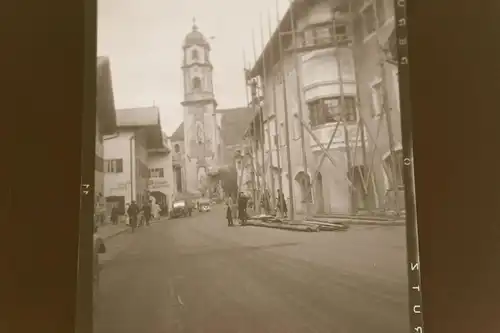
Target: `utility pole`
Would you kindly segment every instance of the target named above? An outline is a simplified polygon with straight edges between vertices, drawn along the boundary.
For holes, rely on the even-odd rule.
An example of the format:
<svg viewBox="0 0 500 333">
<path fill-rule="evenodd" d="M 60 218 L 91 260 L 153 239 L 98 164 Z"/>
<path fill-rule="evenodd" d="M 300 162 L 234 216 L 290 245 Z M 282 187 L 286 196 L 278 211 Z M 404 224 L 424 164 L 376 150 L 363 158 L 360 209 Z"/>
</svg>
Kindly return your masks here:
<svg viewBox="0 0 500 333">
<path fill-rule="evenodd" d="M 292 0 L 290 0 L 290 19 L 292 34 L 292 49 L 293 47 L 292 57 L 294 58 L 296 75 L 297 93 L 298 114 L 301 121 L 304 120 L 303 114 L 302 103 L 302 93 L 300 75 L 301 67 L 300 65 L 296 48 L 298 47 L 296 40 L 295 22 L 293 9 L 294 5 Z M 306 208 L 306 214 L 310 216 L 310 206 L 309 204 L 312 199 L 311 180 L 309 176 L 307 160 L 305 134 L 303 126 L 300 126 L 301 144 L 302 155 L 304 171 L 306 178 L 306 183 L 304 184 L 306 188 L 306 194 L 304 203 Z"/>
<path fill-rule="evenodd" d="M 286 70 L 284 59 L 283 49 L 281 36 L 281 32 L 279 28 L 279 16 L 278 3 L 276 0 L 277 12 L 278 33 L 279 43 L 279 60 L 281 63 L 281 67 L 283 96 L 285 119 L 286 146 L 287 153 L 288 171 L 288 181 L 290 200 L 290 220 L 294 221 L 295 217 L 294 200 L 293 189 L 292 174 L 291 151 L 290 142 L 289 119 L 287 101 L 286 76 L 285 70 Z"/>
</svg>

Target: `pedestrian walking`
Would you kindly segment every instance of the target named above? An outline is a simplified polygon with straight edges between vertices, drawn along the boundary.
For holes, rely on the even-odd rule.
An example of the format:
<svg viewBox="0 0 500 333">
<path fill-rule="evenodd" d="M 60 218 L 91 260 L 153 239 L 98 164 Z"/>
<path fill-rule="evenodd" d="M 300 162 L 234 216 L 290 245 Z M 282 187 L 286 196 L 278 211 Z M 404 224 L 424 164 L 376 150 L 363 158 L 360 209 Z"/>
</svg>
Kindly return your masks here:
<svg viewBox="0 0 500 333">
<path fill-rule="evenodd" d="M 150 224 L 151 219 L 152 215 L 152 203 L 150 200 L 148 203 L 144 204 L 143 209 L 142 209 L 145 221 L 147 226 L 151 225 Z"/>
<path fill-rule="evenodd" d="M 240 192 L 240 194 L 238 202 L 238 216 L 241 225 L 245 225 L 248 218 L 247 214 L 247 210 L 248 198 L 242 193 L 244 192 Z"/>
<path fill-rule="evenodd" d="M 117 225 L 118 224 L 118 220 L 119 216 L 118 208 L 114 206 L 111 211 L 111 220 L 113 225 Z"/>
<path fill-rule="evenodd" d="M 132 231 L 134 231 L 137 226 L 138 219 L 138 215 L 140 211 L 139 207 L 136 203 L 135 201 L 132 201 L 127 211 L 128 217 L 129 215 L 130 226 L 132 227 Z"/>
<path fill-rule="evenodd" d="M 155 202 L 154 204 L 153 202 L 153 218 L 155 219 L 159 219 L 160 217 L 160 211 L 161 209 L 159 204 Z"/>
<path fill-rule="evenodd" d="M 266 189 L 262 197 L 261 202 L 261 206 L 264 210 L 264 212 L 267 216 L 268 215 L 271 213 L 270 196 L 269 191 Z"/>
<path fill-rule="evenodd" d="M 106 248 L 103 239 L 97 234 L 98 230 L 97 224 L 94 222 L 93 245 L 93 303 L 93 310 L 97 309 L 97 299 L 99 287 L 100 276 L 100 272 L 101 266 L 100 268 L 99 254 L 102 254 L 106 252 Z"/>
<path fill-rule="evenodd" d="M 285 198 L 283 193 L 282 193 L 280 189 L 278 189 L 278 195 L 277 200 L 278 204 L 277 204 L 281 217 L 287 217 L 287 207 Z"/>
<path fill-rule="evenodd" d="M 228 226 L 232 226 L 234 225 L 233 218 L 233 214 L 232 209 L 233 211 L 233 201 L 231 196 L 229 196 L 226 201 L 227 208 L 226 209 L 226 217 L 228 221 Z"/>
</svg>

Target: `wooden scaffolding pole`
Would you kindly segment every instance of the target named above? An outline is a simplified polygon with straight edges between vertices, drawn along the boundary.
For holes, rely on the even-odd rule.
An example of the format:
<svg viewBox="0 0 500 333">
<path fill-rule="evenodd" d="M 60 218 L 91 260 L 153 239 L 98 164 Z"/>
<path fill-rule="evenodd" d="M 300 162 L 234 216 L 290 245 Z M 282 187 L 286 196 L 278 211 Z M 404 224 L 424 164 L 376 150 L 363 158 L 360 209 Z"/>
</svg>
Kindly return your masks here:
<svg viewBox="0 0 500 333">
<path fill-rule="evenodd" d="M 251 127 L 251 131 L 250 141 L 251 145 L 250 156 L 252 169 L 253 179 L 253 209 L 256 213 L 257 204 L 259 197 L 261 186 L 260 178 L 257 171 L 259 166 L 257 156 L 258 149 L 257 151 L 256 132 L 256 122 L 254 117 Z"/>
<path fill-rule="evenodd" d="M 392 178 L 392 187 L 394 194 L 394 202 L 396 211 L 396 215 L 400 215 L 400 210 L 398 196 L 398 170 L 401 176 L 400 170 L 395 169 L 401 167 L 400 163 L 397 163 L 395 154 L 394 147 L 395 146 L 393 133 L 392 122 L 391 110 L 388 106 L 389 104 L 388 97 L 388 93 L 386 81 L 386 74 L 387 76 L 385 65 L 386 61 L 385 58 L 385 54 L 382 52 L 380 42 L 376 44 L 378 44 L 380 57 L 381 81 L 383 92 L 383 104 L 382 108 L 385 115 L 387 130 L 390 153 L 391 162 L 392 166 L 391 168 Z"/>
<path fill-rule="evenodd" d="M 270 177 L 271 189 L 272 207 L 276 207 L 274 194 L 276 189 L 275 188 L 275 182 L 274 177 L 272 171 L 273 162 L 272 149 L 272 145 L 270 133 L 270 124 L 269 119 L 270 113 L 268 107 L 267 111 L 267 115 L 266 119 L 267 123 L 267 127 L 266 132 L 268 144 L 268 157 L 269 161 L 267 170 Z M 267 59 L 265 50 L 264 37 L 264 31 L 261 13 L 259 17 L 260 28 L 262 55 L 263 59 L 262 64 L 262 68 L 263 78 L 261 86 L 262 92 L 263 101 L 266 101 L 267 95 L 267 91 L 266 91 L 268 79 L 267 74 Z M 264 112 L 262 110 L 262 117 L 264 116 Z M 267 196 L 265 198 L 267 201 Z"/>
<path fill-rule="evenodd" d="M 242 139 L 241 149 L 240 154 L 242 157 L 240 180 L 238 187 L 236 202 L 238 203 L 239 202 L 240 194 L 242 191 L 243 186 L 242 181 L 244 166 L 245 148 L 244 146 L 245 136 L 243 136 Z M 242 50 L 243 62 L 243 68 L 244 84 L 246 103 L 247 107 L 249 104 L 249 100 L 247 82 L 247 78 L 246 59 L 246 55 L 244 50 Z"/>
<path fill-rule="evenodd" d="M 272 143 L 270 140 L 270 148 L 272 149 L 273 145 L 275 146 L 277 157 L 277 164 L 279 175 L 278 183 L 279 187 L 281 193 L 283 193 L 283 182 L 281 160 L 281 146 L 280 141 L 279 122 L 279 118 L 277 110 L 276 87 L 276 81 L 275 76 L 272 80 L 272 96 L 274 116 L 274 126 L 275 132 L 274 137 Z M 268 27 L 269 41 L 272 37 L 271 20 L 271 15 L 268 10 Z M 274 53 L 274 49 L 275 48 L 271 47 L 271 57 L 271 63 L 274 63 L 276 56 Z M 274 192 L 272 196 L 276 199 L 276 192 Z M 281 203 L 281 207 L 284 205 Z M 274 175 L 271 176 L 274 178 Z"/>
<path fill-rule="evenodd" d="M 260 190 L 259 202 L 255 202 L 255 205 L 258 205 L 260 214 L 262 212 L 262 208 L 260 204 L 265 193 L 266 188 L 266 173 L 264 159 L 265 159 L 264 144 L 263 121 L 263 114 L 262 109 L 260 105 L 260 100 L 258 92 L 258 81 L 254 80 L 255 86 L 252 87 L 252 103 L 255 115 L 258 111 L 258 115 L 257 117 L 258 123 L 255 127 L 256 146 L 259 148 L 256 151 L 256 160 L 259 161 L 257 153 L 260 149 L 261 161 L 261 173 L 262 186 Z M 252 39 L 254 59 L 254 64 L 256 64 L 257 60 L 255 37 L 254 31 L 252 29 Z M 263 89 L 262 83 L 261 88 Z"/>
<path fill-rule="evenodd" d="M 279 49 L 279 60 L 281 63 L 281 71 L 283 94 L 283 99 L 285 119 L 285 127 L 287 158 L 288 170 L 288 183 L 290 200 L 289 204 L 290 218 L 292 221 L 295 219 L 294 198 L 293 190 L 292 173 L 291 153 L 290 140 L 289 120 L 287 100 L 286 77 L 286 69 L 285 65 L 283 48 L 282 44 L 281 33 L 279 26 L 280 20 L 279 16 L 279 12 L 278 1 L 276 0 L 276 9 L 278 31 Z"/>
<path fill-rule="evenodd" d="M 349 212 L 354 213 L 356 209 L 354 201 L 353 174 L 353 165 L 351 153 L 350 148 L 350 141 L 348 133 L 347 120 L 347 111 L 345 107 L 344 83 L 341 63 L 341 56 L 338 51 L 339 49 L 338 47 L 336 50 L 336 60 L 339 86 L 340 90 L 340 100 L 341 118 L 340 120 L 343 124 L 344 131 L 345 151 L 347 162 L 348 171 L 349 177 L 351 184 L 348 188 L 349 196 Z"/>
<path fill-rule="evenodd" d="M 293 48 L 292 56 L 294 60 L 294 64 L 296 75 L 296 82 L 298 113 L 299 118 L 302 122 L 304 119 L 303 113 L 302 96 L 302 89 L 300 77 L 301 73 L 301 61 L 299 61 L 299 55 L 297 52 L 297 46 L 295 26 L 294 9 L 294 5 L 293 0 L 290 0 L 290 23 L 292 34 L 292 50 Z M 308 163 L 307 158 L 306 147 L 305 134 L 303 126 L 300 126 L 301 145 L 303 166 L 306 179 L 306 183 L 304 184 L 306 191 L 306 195 L 304 199 L 304 204 L 306 208 L 306 214 L 310 215 L 309 203 L 312 201 L 312 196 L 311 181 L 309 174 Z"/>
<path fill-rule="evenodd" d="M 240 193 L 242 191 L 243 185 L 243 177 L 245 166 L 245 145 L 243 140 L 240 145 L 240 153 L 238 157 L 241 164 L 240 167 L 240 174 L 238 178 L 239 180 L 237 184 L 238 189 L 237 194 L 236 201 L 236 205 L 239 201 Z M 232 206 L 231 209 L 233 208 Z"/>
</svg>

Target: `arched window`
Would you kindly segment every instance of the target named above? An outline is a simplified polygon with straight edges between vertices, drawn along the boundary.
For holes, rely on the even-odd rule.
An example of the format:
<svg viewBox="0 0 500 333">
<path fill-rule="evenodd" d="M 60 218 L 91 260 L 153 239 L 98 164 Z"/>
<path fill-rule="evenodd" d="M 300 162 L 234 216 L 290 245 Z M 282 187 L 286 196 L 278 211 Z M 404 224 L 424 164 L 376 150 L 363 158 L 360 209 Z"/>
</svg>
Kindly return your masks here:
<svg viewBox="0 0 500 333">
<path fill-rule="evenodd" d="M 180 148 L 179 144 L 175 144 L 174 149 L 176 153 L 180 153 Z"/>
<path fill-rule="evenodd" d="M 193 89 L 201 89 L 201 79 L 198 77 L 194 77 L 192 81 Z"/>
<path fill-rule="evenodd" d="M 193 61 L 195 61 L 199 60 L 199 55 L 198 50 L 193 50 L 192 53 L 191 57 Z"/>
</svg>

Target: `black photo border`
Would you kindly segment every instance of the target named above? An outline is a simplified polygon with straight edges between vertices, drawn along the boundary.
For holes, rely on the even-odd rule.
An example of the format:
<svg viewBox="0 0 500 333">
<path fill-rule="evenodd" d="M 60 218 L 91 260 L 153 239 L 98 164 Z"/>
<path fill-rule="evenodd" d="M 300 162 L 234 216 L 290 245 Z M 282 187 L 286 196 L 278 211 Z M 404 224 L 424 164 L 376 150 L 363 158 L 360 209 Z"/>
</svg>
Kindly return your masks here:
<svg viewBox="0 0 500 333">
<path fill-rule="evenodd" d="M 423 315 L 426 333 L 500 332 L 499 264 L 500 242 L 498 201 L 499 163 L 494 152 L 498 151 L 498 77 L 500 57 L 497 42 L 498 1 L 486 0 L 474 6 L 469 2 L 434 0 L 407 1 L 408 33 L 408 53 L 410 62 L 409 93 L 411 101 L 415 187 L 418 198 L 417 204 Z M 61 0 L 22 0 L 3 4 L 2 55 L 3 71 L 2 75 L 3 141 L 5 148 L 4 174 L 7 215 L 3 217 L 0 250 L 1 273 L 0 332 L 17 333 L 58 333 L 75 332 L 77 295 L 77 261 L 81 192 L 82 117 L 84 113 L 85 39 L 84 23 L 85 2 Z M 478 136 L 479 146 L 470 136 Z"/>
</svg>

